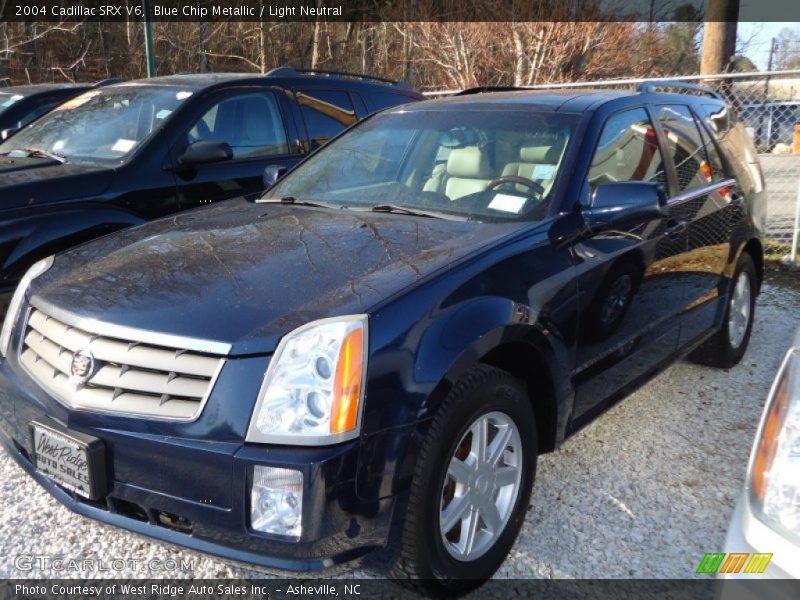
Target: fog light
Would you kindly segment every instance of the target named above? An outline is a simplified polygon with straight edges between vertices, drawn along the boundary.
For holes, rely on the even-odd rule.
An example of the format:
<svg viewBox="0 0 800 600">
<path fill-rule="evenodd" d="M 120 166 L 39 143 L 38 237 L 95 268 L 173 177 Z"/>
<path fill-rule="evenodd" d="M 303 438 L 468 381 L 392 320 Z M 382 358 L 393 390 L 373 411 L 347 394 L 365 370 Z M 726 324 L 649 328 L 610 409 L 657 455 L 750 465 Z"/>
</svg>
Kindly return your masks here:
<svg viewBox="0 0 800 600">
<path fill-rule="evenodd" d="M 302 513 L 303 479 L 302 472 L 296 470 L 264 466 L 254 466 L 253 481 L 251 492 L 251 527 L 256 531 L 299 539 L 302 529 Z"/>
</svg>

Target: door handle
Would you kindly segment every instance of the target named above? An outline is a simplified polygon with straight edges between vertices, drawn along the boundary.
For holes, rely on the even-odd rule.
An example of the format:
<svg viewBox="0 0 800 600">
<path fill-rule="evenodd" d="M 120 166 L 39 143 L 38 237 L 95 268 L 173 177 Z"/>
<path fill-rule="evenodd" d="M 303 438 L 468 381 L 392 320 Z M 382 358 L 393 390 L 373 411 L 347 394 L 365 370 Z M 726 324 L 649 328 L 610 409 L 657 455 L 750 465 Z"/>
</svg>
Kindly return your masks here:
<svg viewBox="0 0 800 600">
<path fill-rule="evenodd" d="M 672 238 L 673 237 L 677 237 L 687 231 L 687 225 L 686 221 L 680 221 L 674 221 L 670 223 L 670 224 L 664 232 L 664 236 Z"/>
</svg>

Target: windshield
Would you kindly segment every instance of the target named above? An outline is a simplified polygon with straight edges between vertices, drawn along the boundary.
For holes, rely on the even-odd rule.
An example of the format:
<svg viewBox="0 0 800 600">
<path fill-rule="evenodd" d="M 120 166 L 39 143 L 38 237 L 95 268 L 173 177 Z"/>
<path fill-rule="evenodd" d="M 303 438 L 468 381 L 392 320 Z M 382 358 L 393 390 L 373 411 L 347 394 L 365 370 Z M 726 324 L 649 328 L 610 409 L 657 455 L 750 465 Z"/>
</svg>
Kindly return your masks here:
<svg viewBox="0 0 800 600">
<path fill-rule="evenodd" d="M 401 110 L 376 115 L 323 148 L 267 192 L 263 200 L 289 199 L 295 201 L 331 203 L 352 209 L 387 206 L 404 209 L 433 211 L 476 220 L 536 220 L 544 216 L 568 144 L 579 115 L 514 109 L 492 110 L 449 109 L 405 111 Z"/>
<path fill-rule="evenodd" d="M 15 103 L 24 98 L 24 96 L 19 94 L 15 94 L 4 92 L 0 92 L 0 115 L 10 108 Z"/>
<path fill-rule="evenodd" d="M 49 113 L 0 145 L 0 154 L 16 153 L 29 154 L 32 149 L 70 159 L 109 160 L 122 161 L 149 136 L 162 125 L 165 120 L 191 93 L 174 88 L 135 85 L 106 88 L 89 91 L 59 105 Z"/>
</svg>

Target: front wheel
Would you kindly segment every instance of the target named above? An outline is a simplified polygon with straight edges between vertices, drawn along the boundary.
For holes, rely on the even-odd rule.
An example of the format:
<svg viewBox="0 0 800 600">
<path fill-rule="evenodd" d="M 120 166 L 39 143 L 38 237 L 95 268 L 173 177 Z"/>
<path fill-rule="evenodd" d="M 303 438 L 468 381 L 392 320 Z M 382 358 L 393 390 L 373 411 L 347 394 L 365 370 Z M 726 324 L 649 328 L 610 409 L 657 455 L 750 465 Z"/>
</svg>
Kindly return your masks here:
<svg viewBox="0 0 800 600">
<path fill-rule="evenodd" d="M 464 593 L 476 587 L 491 576 L 504 561 L 518 534 L 528 506 L 537 460 L 537 438 L 532 407 L 522 385 L 506 371 L 480 364 L 466 374 L 456 385 L 434 419 L 423 442 L 412 481 L 408 509 L 391 576 L 432 593 Z"/>
<path fill-rule="evenodd" d="M 720 368 L 731 368 L 740 362 L 744 355 L 748 346 L 752 330 L 758 281 L 754 263 L 750 255 L 744 251 L 739 260 L 731 284 L 728 301 L 722 326 L 718 332 L 690 355 L 690 359 L 697 363 Z"/>
</svg>

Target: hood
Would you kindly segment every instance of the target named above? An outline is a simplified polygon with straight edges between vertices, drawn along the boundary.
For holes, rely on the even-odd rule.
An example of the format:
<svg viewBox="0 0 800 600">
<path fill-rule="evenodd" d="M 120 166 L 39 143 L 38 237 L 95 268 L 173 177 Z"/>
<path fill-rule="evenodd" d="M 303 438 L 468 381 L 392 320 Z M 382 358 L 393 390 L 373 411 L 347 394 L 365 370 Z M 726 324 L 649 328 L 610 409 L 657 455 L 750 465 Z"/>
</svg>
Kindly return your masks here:
<svg viewBox="0 0 800 600">
<path fill-rule="evenodd" d="M 33 296 L 73 315 L 120 326 L 229 344 L 233 354 L 271 352 L 283 334 L 309 321 L 330 316 L 368 312 L 371 307 L 440 268 L 503 236 L 516 226 L 462 222 L 390 214 L 254 203 L 234 200 L 157 221 L 96 240 L 59 256 L 51 269 L 33 283 Z"/>
<path fill-rule="evenodd" d="M 36 157 L 22 158 L 4 156 L 0 158 L 0 209 L 17 208 L 40 204 L 45 204 L 78 198 L 88 198 L 102 194 L 110 185 L 114 172 L 111 168 L 93 165 L 83 165 L 67 163 L 63 164 L 56 160 Z"/>
</svg>

